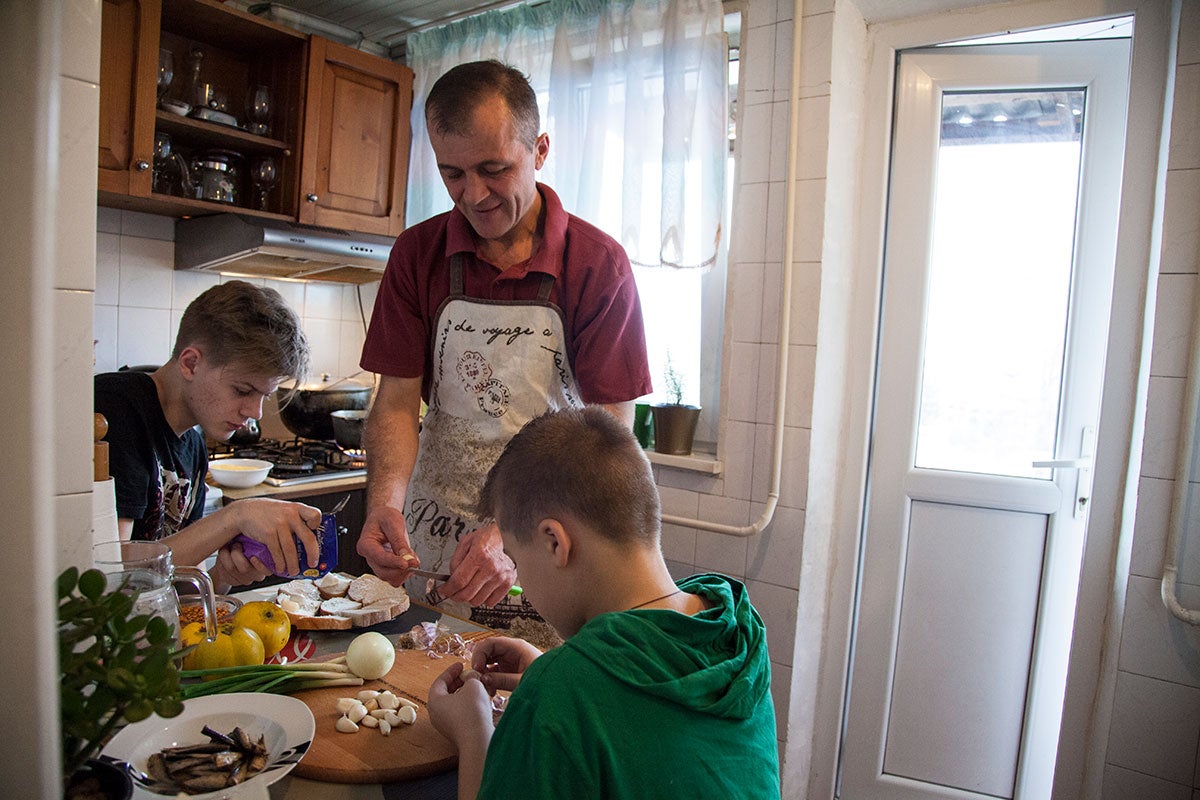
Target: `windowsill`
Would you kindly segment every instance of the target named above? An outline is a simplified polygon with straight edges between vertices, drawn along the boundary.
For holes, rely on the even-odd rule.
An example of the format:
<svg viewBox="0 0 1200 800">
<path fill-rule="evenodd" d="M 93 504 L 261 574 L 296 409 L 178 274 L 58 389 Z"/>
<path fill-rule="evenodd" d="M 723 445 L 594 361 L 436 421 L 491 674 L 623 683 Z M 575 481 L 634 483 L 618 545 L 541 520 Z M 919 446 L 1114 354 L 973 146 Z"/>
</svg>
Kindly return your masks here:
<svg viewBox="0 0 1200 800">
<path fill-rule="evenodd" d="M 688 455 L 675 455 L 658 453 L 652 449 L 645 449 L 646 454 L 652 464 L 712 475 L 720 475 L 723 470 L 723 464 L 714 454 L 695 451 Z"/>
</svg>

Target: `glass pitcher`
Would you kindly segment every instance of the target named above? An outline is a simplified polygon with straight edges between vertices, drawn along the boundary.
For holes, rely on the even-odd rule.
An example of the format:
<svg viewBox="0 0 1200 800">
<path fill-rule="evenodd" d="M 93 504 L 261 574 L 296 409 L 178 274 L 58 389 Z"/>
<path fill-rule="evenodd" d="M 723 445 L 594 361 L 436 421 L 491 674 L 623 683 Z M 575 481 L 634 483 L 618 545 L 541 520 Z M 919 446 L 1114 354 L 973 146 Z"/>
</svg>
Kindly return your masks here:
<svg viewBox="0 0 1200 800">
<path fill-rule="evenodd" d="M 194 584 L 198 590 L 204 611 L 206 634 L 209 641 L 215 640 L 217 633 L 213 583 L 207 573 L 200 568 L 172 565 L 170 548 L 159 542 L 137 541 L 110 541 L 95 545 L 93 552 L 93 565 L 106 575 L 106 589 L 113 590 L 126 581 L 129 588 L 140 592 L 134 607 L 134 614 L 147 614 L 162 617 L 171 628 L 177 642 L 180 637 L 179 602 L 173 585 L 174 581 L 184 581 Z"/>
</svg>

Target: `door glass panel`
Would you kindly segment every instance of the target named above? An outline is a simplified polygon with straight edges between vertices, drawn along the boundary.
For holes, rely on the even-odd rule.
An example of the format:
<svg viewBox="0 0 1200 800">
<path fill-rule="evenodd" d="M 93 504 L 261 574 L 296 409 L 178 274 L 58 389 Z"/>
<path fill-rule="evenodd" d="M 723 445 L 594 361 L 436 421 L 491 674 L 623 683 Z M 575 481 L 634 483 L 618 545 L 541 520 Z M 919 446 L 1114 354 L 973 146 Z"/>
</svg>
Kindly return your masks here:
<svg viewBox="0 0 1200 800">
<path fill-rule="evenodd" d="M 1069 303 L 1081 146 L 1084 90 L 1039 90 L 1030 92 L 944 93 L 936 170 L 927 325 L 925 332 L 915 463 L 917 467 L 1017 476 L 1048 477 L 1048 471 L 1031 468 L 1033 458 L 1053 458 Z"/>
</svg>

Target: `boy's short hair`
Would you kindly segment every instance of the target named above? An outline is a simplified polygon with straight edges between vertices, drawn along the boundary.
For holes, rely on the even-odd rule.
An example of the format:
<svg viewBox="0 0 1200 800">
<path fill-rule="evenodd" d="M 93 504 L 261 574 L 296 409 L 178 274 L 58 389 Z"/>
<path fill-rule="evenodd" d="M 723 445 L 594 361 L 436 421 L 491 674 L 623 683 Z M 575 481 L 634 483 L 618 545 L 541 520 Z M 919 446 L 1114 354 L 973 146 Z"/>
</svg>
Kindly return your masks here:
<svg viewBox="0 0 1200 800">
<path fill-rule="evenodd" d="M 657 546 L 660 538 L 660 500 L 649 461 L 631 431 L 604 408 L 590 407 L 552 411 L 531 420 L 509 441 L 496 463 L 492 466 L 480 495 L 477 511 L 482 519 L 494 519 L 501 529 L 526 542 L 542 519 L 568 517 L 586 524 L 611 540 Z"/>
<path fill-rule="evenodd" d="M 430 127 L 443 135 L 465 136 L 469 134 L 474 110 L 485 100 L 497 95 L 505 101 L 522 139 L 531 149 L 535 147 L 540 133 L 540 118 L 536 95 L 527 77 L 515 68 L 493 59 L 462 64 L 451 69 L 438 78 L 431 89 L 425 104 L 426 119 Z"/>
<path fill-rule="evenodd" d="M 309 346 L 298 316 L 277 291 L 235 279 L 210 288 L 190 303 L 181 319 L 172 356 L 177 359 L 188 346 L 196 346 L 217 366 L 235 365 L 252 373 L 295 379 L 299 383 L 307 377 L 310 363 Z"/>
</svg>

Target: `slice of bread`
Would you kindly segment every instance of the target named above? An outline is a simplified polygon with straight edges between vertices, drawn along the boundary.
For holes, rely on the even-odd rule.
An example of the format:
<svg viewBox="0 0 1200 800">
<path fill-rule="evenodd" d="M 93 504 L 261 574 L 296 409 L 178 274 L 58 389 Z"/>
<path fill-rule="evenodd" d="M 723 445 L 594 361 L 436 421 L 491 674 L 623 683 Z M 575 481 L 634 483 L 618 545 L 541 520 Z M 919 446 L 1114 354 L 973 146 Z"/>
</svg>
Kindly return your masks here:
<svg viewBox="0 0 1200 800">
<path fill-rule="evenodd" d="M 358 601 L 364 606 L 373 605 L 382 601 L 401 602 L 407 602 L 407 594 L 403 587 L 394 586 L 372 574 L 365 574 L 351 582 L 347 592 L 347 596 Z"/>
<path fill-rule="evenodd" d="M 304 579 L 297 579 L 279 585 L 276 590 L 280 594 L 285 594 L 297 597 L 309 598 L 319 603 L 322 598 L 319 590 L 312 580 Z"/>
<path fill-rule="evenodd" d="M 353 628 L 352 620 L 348 617 L 337 615 L 296 615 L 289 613 L 289 617 L 294 627 L 301 630 L 341 630 Z"/>
<path fill-rule="evenodd" d="M 408 609 L 407 596 L 402 604 L 390 601 L 384 601 L 362 607 L 356 610 L 351 610 L 344 612 L 345 616 L 349 617 L 355 627 L 365 627 L 392 620 L 399 614 Z"/>
<path fill-rule="evenodd" d="M 339 573 L 331 572 L 313 582 L 322 598 L 345 597 L 350 584 L 353 579 L 351 576 Z"/>
<path fill-rule="evenodd" d="M 344 597 L 335 597 L 323 601 L 320 605 L 320 613 L 328 615 L 345 615 L 351 611 L 355 611 L 361 608 L 362 604 L 357 601 Z"/>
<path fill-rule="evenodd" d="M 301 615 L 314 616 L 319 613 L 320 600 L 298 595 L 289 594 L 280 590 L 275 599 L 278 605 L 291 615 Z"/>
</svg>

